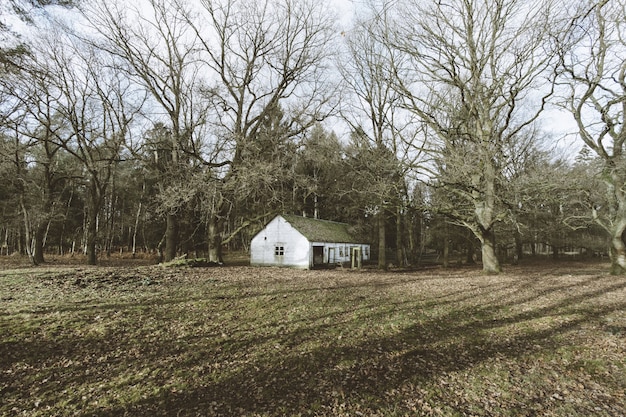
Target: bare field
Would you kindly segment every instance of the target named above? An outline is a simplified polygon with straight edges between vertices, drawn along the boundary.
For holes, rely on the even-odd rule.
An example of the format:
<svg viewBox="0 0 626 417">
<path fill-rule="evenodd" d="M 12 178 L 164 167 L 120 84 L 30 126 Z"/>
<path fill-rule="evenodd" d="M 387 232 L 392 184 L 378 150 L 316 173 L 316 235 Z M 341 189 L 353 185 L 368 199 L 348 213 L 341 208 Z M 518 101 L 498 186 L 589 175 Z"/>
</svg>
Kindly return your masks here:
<svg viewBox="0 0 626 417">
<path fill-rule="evenodd" d="M 208 268 L 164 268 L 160 266 L 94 267 L 58 265 L 29 268 L 6 266 L 0 273 L 0 414 L 8 416 L 124 416 L 423 416 L 626 416 L 626 278 L 607 275 L 607 264 L 561 263 L 509 268 L 500 276 L 486 276 L 476 269 L 436 269 L 413 272 L 300 271 L 285 269 L 238 267 Z"/>
</svg>

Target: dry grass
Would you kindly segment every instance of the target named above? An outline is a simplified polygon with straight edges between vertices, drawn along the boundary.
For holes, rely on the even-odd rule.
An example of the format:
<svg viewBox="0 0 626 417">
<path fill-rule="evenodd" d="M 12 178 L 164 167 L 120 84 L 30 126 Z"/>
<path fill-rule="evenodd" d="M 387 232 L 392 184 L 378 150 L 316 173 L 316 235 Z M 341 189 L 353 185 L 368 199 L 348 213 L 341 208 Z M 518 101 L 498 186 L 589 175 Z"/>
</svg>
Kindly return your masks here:
<svg viewBox="0 0 626 417">
<path fill-rule="evenodd" d="M 68 415 L 116 416 L 193 415 L 222 416 L 406 416 L 625 416 L 626 408 L 626 278 L 607 275 L 605 265 L 566 264 L 511 268 L 499 276 L 486 276 L 473 269 L 439 270 L 399 273 L 257 269 L 248 267 L 172 269 L 155 266 L 127 267 L 50 267 L 6 269 L 0 273 L 0 414 L 37 416 Z"/>
</svg>

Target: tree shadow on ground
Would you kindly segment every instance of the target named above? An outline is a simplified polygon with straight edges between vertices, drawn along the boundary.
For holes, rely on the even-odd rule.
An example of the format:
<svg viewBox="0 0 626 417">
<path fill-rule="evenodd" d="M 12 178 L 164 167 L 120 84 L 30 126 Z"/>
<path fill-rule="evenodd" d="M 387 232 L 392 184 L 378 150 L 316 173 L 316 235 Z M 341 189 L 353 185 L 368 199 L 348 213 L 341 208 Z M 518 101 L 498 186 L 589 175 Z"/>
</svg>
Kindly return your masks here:
<svg viewBox="0 0 626 417">
<path fill-rule="evenodd" d="M 520 289 L 520 298 L 502 299 L 499 303 L 484 306 L 477 302 L 471 307 L 464 307 L 433 318 L 417 318 L 419 322 L 400 330 L 393 336 L 369 337 L 356 344 L 346 344 L 339 340 L 310 351 L 299 351 L 299 347 L 326 331 L 318 325 L 300 327 L 298 331 L 274 337 L 276 350 L 241 367 L 216 381 L 181 392 L 163 392 L 132 405 L 124 410 L 136 416 L 162 412 L 191 415 L 332 415 L 343 409 L 359 410 L 366 415 L 375 415 L 383 410 L 398 409 L 398 391 L 413 390 L 412 396 L 424 395 L 419 385 L 431 383 L 443 374 L 463 371 L 485 362 L 497 360 L 517 359 L 554 352 L 569 342 L 559 336 L 573 331 L 588 323 L 599 323 L 606 315 L 626 309 L 626 301 L 602 307 L 587 303 L 605 294 L 626 288 L 624 280 L 595 290 L 560 297 L 554 304 L 512 314 L 505 313 L 512 307 L 531 301 L 526 286 L 535 286 L 532 282 L 524 283 Z M 389 310 L 377 310 L 368 316 L 361 314 L 357 320 L 366 320 L 372 323 L 384 322 L 388 313 L 416 307 L 410 302 L 394 303 L 389 301 Z M 498 338 L 491 330 L 546 319 L 551 319 L 547 325 Z M 550 400 L 532 395 L 509 406 L 529 410 L 538 402 Z M 548 292 L 568 293 L 575 287 L 585 287 L 589 281 L 552 287 Z M 237 344 L 243 352 L 268 341 L 254 338 Z M 462 414 L 473 413 L 449 398 L 438 398 L 439 402 L 450 401 L 447 405 Z M 466 301 L 470 297 L 457 292 L 448 302 Z M 362 311 L 371 310 L 372 306 L 365 303 L 357 308 Z M 343 326 L 339 318 L 331 327 Z M 344 318 L 346 310 L 335 314 Z M 210 361 L 211 352 L 206 351 L 206 359 Z M 412 410 L 407 404 L 404 413 Z M 549 295 L 543 290 L 541 296 Z"/>
<path fill-rule="evenodd" d="M 57 375 L 56 380 L 70 385 L 78 383 L 96 386 L 108 379 L 109 388 L 123 392 L 131 382 L 141 386 L 143 377 L 114 382 L 124 369 L 162 368 L 158 377 L 146 376 L 145 383 L 158 386 L 151 394 L 119 406 L 113 402 L 90 410 L 89 415 L 111 416 L 196 415 L 232 416 L 245 415 L 338 415 L 342 412 L 362 415 L 427 414 L 427 400 L 433 400 L 461 415 L 477 413 L 475 409 L 450 396 L 423 389 L 436 383 L 442 375 L 468 370 L 491 361 L 522 360 L 542 355 L 549 355 L 572 342 L 564 336 L 588 324 L 596 324 L 615 312 L 626 310 L 626 300 L 599 304 L 594 302 L 608 294 L 626 289 L 626 280 L 594 277 L 573 282 L 560 282 L 547 286 L 533 278 L 502 282 L 495 278 L 480 282 L 476 291 L 451 289 L 438 296 L 397 300 L 393 293 L 372 301 L 357 291 L 369 286 L 368 291 L 390 288 L 394 285 L 375 286 L 371 283 L 344 285 L 325 288 L 329 306 L 334 306 L 336 297 L 349 297 L 349 301 L 328 312 L 321 311 L 301 317 L 285 317 L 281 324 L 274 319 L 258 322 L 263 326 L 284 326 L 285 331 L 240 332 L 231 337 L 220 336 L 214 332 L 169 339 L 125 338 L 124 333 L 86 336 L 78 340 L 67 334 L 52 341 L 36 339 L 2 343 L 2 368 L 8 369 L 9 363 L 51 361 L 64 357 L 82 357 L 69 365 L 68 377 Z M 276 297 L 306 296 L 320 289 L 275 290 L 270 288 L 210 299 L 221 304 L 222 311 L 240 308 L 262 296 L 272 303 Z M 550 399 L 530 395 L 509 400 L 508 407 L 519 410 L 510 415 L 533 415 L 524 411 Z M 377 324 L 391 326 L 390 316 L 412 317 L 384 335 L 374 329 Z M 183 299 L 151 300 L 150 309 L 165 309 Z M 180 370 L 191 378 L 175 387 L 169 382 Z M 355 328 L 363 329 L 362 322 L 372 326 L 370 334 L 350 335 Z M 402 284 L 418 284 L 424 280 L 417 275 L 403 278 Z M 129 308 L 128 304 L 104 304 L 111 309 Z M 208 300 L 209 295 L 199 295 L 188 301 Z M 49 383 L 45 389 L 53 392 L 60 385 Z M 545 298 L 544 302 L 530 305 L 539 298 Z M 437 315 L 429 311 L 438 307 Z"/>
</svg>

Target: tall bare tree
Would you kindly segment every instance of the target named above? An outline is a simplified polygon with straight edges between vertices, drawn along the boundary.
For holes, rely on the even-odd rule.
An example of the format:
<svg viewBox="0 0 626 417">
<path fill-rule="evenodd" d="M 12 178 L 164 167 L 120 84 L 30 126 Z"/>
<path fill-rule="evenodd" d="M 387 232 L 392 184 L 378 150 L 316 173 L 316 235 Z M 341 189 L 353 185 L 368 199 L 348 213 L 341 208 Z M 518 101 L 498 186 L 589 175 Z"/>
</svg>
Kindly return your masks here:
<svg viewBox="0 0 626 417">
<path fill-rule="evenodd" d="M 446 152 L 447 168 L 459 171 L 453 178 L 464 180 L 460 183 L 449 181 L 444 185 L 472 208 L 471 216 L 457 218 L 458 222 L 471 230 L 481 242 L 483 270 L 488 273 L 497 273 L 502 269 L 496 254 L 495 226 L 506 214 L 499 204 L 500 196 L 499 187 L 504 180 L 503 171 L 507 163 L 506 146 L 539 117 L 551 92 L 548 78 L 555 62 L 551 46 L 553 28 L 558 26 L 557 1 L 487 0 L 454 0 L 443 2 L 425 2 L 408 0 L 395 9 L 396 18 L 391 21 L 384 19 L 379 36 L 406 55 L 407 60 L 395 69 L 397 87 L 404 97 L 406 107 L 420 117 L 431 132 L 433 145 Z"/>
<path fill-rule="evenodd" d="M 420 126 L 402 106 L 402 97 L 395 87 L 393 80 L 393 68 L 399 65 L 396 61 L 401 58 L 401 54 L 379 38 L 371 35 L 375 28 L 376 22 L 369 19 L 364 19 L 345 35 L 346 55 L 339 66 L 350 98 L 343 114 L 352 129 L 362 140 L 367 138 L 378 154 L 378 164 L 370 165 L 372 175 L 377 172 L 383 177 L 376 178 L 367 190 L 371 206 L 377 206 L 378 238 L 378 266 L 383 269 L 387 268 L 386 250 L 387 218 L 391 212 L 395 215 L 397 228 L 396 259 L 398 263 L 403 262 L 402 250 L 401 215 L 407 191 L 405 180 L 407 172 L 414 167 L 421 154 L 421 147 L 417 145 L 416 127 Z M 390 164 L 395 164 L 394 172 L 389 172 Z"/>
<path fill-rule="evenodd" d="M 606 187 L 606 204 L 592 203 L 590 209 L 591 215 L 595 222 L 606 231 L 610 241 L 611 273 L 616 274 L 626 274 L 626 162 L 625 152 L 626 133 L 624 115 L 626 111 L 626 61 L 623 54 L 626 49 L 626 6 L 623 1 L 581 1 L 572 20 L 568 41 L 563 48 L 561 56 L 562 82 L 567 90 L 562 103 L 572 114 L 577 126 L 579 135 L 587 147 L 597 155 L 602 163 L 601 177 Z"/>
<path fill-rule="evenodd" d="M 173 0 L 149 0 L 139 5 L 133 5 L 126 2 L 112 1 L 85 2 L 84 14 L 99 36 L 93 42 L 100 48 L 108 52 L 120 62 L 120 70 L 147 91 L 153 100 L 144 110 L 152 123 L 165 123 L 168 127 L 168 134 L 161 139 L 171 143 L 162 143 L 162 149 L 169 149 L 170 156 L 159 160 L 155 167 L 161 171 L 161 180 L 159 186 L 163 195 L 167 194 L 189 167 L 203 153 L 201 136 L 199 132 L 207 117 L 207 99 L 199 93 L 206 81 L 202 77 L 203 70 L 198 53 L 200 45 L 195 33 L 185 19 L 189 12 L 183 3 Z M 171 198 L 166 210 L 165 261 L 172 260 L 176 255 L 179 238 L 179 218 L 182 208 Z"/>
<path fill-rule="evenodd" d="M 39 44 L 32 48 L 37 60 L 32 69 L 43 75 L 51 94 L 45 98 L 54 97 L 54 110 L 63 120 L 67 128 L 48 131 L 50 140 L 72 156 L 82 165 L 84 184 L 87 194 L 87 217 L 85 223 L 85 246 L 89 264 L 95 264 L 97 260 L 98 218 L 114 171 L 128 139 L 130 126 L 142 102 L 142 97 L 136 95 L 129 80 L 116 70 L 109 59 L 98 50 L 82 42 L 70 33 L 48 26 L 46 35 L 41 35 Z"/>
<path fill-rule="evenodd" d="M 230 150 L 226 174 L 217 171 L 221 183 L 226 183 L 236 176 L 250 143 L 258 140 L 265 123 L 279 107 L 283 113 L 282 124 L 283 135 L 286 139 L 296 137 L 332 113 L 338 99 L 327 76 L 332 39 L 335 34 L 332 18 L 323 4 L 310 0 L 267 0 L 256 2 L 241 0 L 202 0 L 199 14 L 188 14 L 188 23 L 192 25 L 202 48 L 205 66 L 215 77 L 213 87 L 210 91 L 215 105 L 213 114 L 219 135 L 229 142 Z M 223 223 L 229 210 L 228 196 L 220 195 L 222 188 L 217 186 L 209 217 L 209 256 L 212 261 L 220 261 Z"/>
</svg>

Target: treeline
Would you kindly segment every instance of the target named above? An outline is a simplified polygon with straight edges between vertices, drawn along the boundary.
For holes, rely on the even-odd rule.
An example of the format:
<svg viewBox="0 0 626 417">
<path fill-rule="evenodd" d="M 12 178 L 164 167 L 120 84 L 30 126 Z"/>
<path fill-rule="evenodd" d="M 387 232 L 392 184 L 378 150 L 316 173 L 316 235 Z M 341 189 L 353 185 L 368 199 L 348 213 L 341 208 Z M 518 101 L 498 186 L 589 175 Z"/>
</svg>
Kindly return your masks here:
<svg viewBox="0 0 626 417">
<path fill-rule="evenodd" d="M 150 0 L 135 4 L 113 1 L 68 2 L 31 8 L 15 0 L 11 2 L 28 28 L 19 37 L 8 25 L 2 24 L 0 103 L 0 234 L 2 254 L 24 253 L 35 263 L 45 262 L 45 254 L 85 253 L 90 264 L 114 252 L 158 254 L 164 261 L 185 254 L 221 261 L 223 250 L 246 251 L 252 236 L 276 213 L 293 213 L 347 222 L 372 243 L 379 266 L 416 264 L 438 255 L 446 264 L 453 254 L 469 262 L 481 261 L 486 272 L 499 272 L 503 263 L 534 253 L 611 255 L 614 273 L 626 272 L 626 166 L 623 161 L 623 106 L 626 101 L 623 61 L 616 58 L 623 45 L 624 4 L 603 1 L 564 8 L 560 1 L 479 0 L 432 3 L 411 0 L 367 6 L 347 27 L 340 27 L 328 4 L 304 0 L 255 1 L 233 0 L 187 2 Z M 584 146 L 575 159 L 551 154 L 556 141 L 539 123 L 550 105 L 569 111 Z"/>
</svg>

